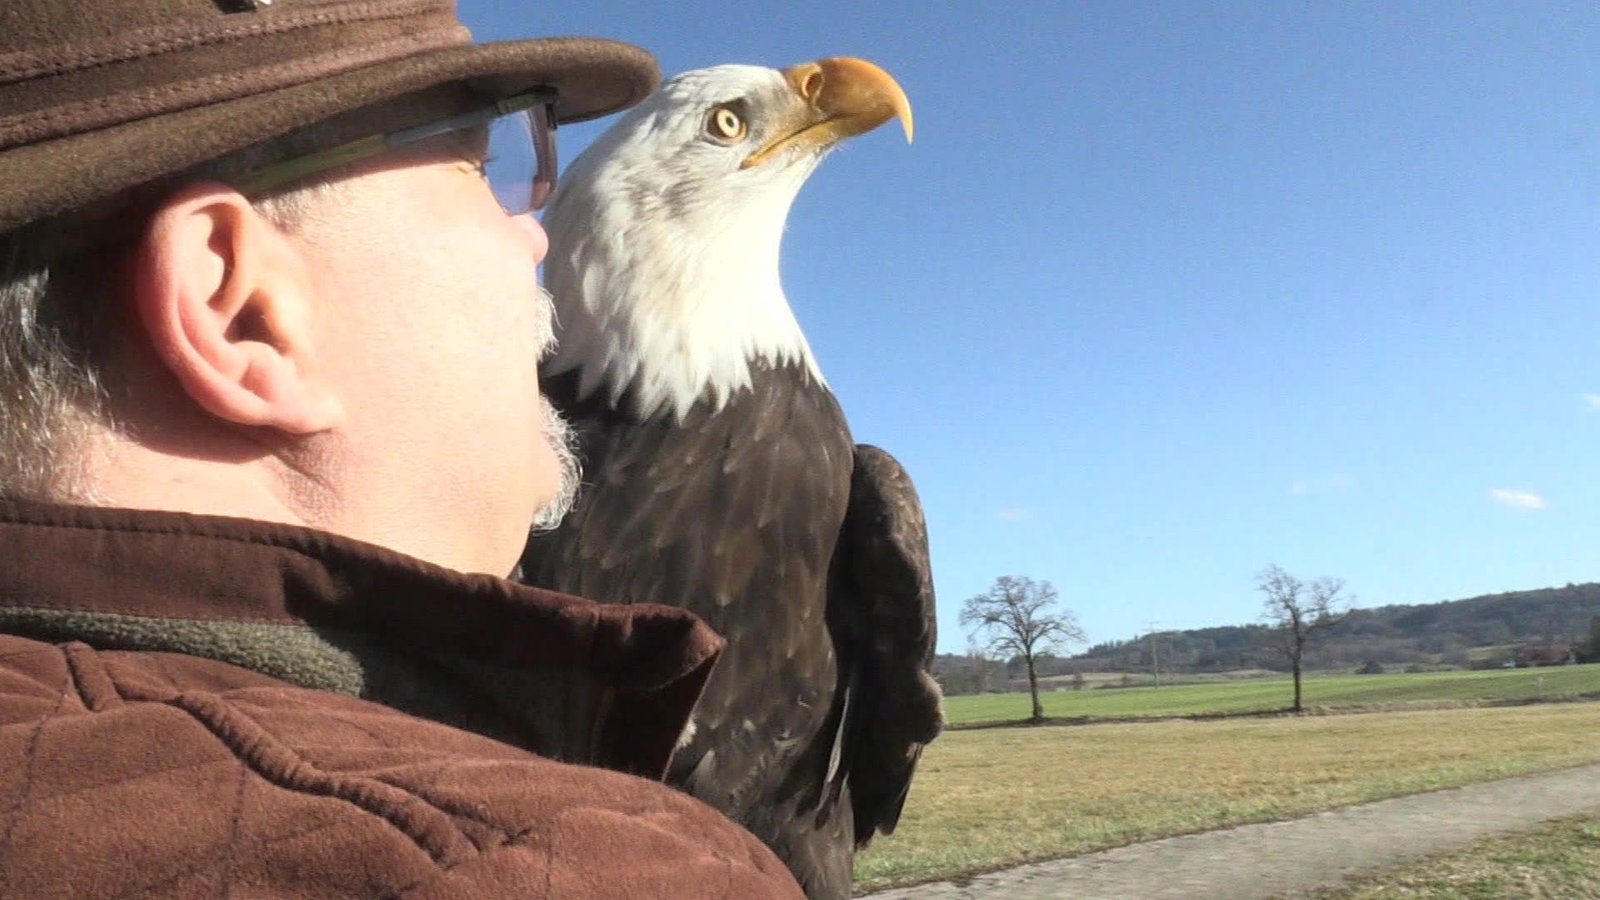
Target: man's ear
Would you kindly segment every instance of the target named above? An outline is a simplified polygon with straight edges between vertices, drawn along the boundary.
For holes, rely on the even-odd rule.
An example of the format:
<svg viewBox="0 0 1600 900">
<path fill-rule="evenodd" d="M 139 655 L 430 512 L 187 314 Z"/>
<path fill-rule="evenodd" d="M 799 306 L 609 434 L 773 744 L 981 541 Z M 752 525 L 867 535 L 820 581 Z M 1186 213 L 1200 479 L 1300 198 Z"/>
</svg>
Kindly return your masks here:
<svg viewBox="0 0 1600 900">
<path fill-rule="evenodd" d="M 237 425 L 272 428 L 293 435 L 305 435 L 329 429 L 344 420 L 339 398 L 318 378 L 313 286 L 303 260 L 287 237 L 232 188 L 218 183 L 197 183 L 184 187 L 164 201 L 152 217 L 136 253 L 132 286 L 139 318 L 155 352 L 194 402 L 212 415 Z"/>
</svg>

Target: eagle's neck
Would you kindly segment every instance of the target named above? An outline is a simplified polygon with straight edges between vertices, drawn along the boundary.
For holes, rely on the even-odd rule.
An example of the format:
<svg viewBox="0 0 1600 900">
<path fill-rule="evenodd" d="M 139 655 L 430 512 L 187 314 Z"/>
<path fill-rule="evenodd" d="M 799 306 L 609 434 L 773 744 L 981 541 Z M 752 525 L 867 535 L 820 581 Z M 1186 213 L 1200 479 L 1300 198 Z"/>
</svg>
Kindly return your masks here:
<svg viewBox="0 0 1600 900">
<path fill-rule="evenodd" d="M 613 406 L 626 401 L 640 418 L 668 412 L 681 420 L 700 402 L 719 409 L 751 386 L 753 366 L 792 366 L 821 386 L 826 383 L 783 292 L 779 276 L 779 248 L 789 203 L 746 205 L 730 216 L 648 208 L 652 201 L 668 207 L 667 198 L 631 198 L 632 202 L 589 205 L 586 228 L 567 227 L 561 220 L 567 207 L 584 202 L 584 197 L 559 197 L 546 217 L 553 240 L 544 279 L 555 300 L 558 347 L 545 369 L 552 375 L 577 370 L 580 400 L 599 392 Z"/>
</svg>

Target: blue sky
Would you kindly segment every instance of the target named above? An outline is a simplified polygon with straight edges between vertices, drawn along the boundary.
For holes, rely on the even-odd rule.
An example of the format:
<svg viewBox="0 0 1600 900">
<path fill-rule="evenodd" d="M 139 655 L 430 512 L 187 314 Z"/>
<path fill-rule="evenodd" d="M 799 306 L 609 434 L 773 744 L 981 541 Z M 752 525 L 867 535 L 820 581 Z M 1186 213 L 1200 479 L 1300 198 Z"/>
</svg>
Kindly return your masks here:
<svg viewBox="0 0 1600 900">
<path fill-rule="evenodd" d="M 844 146 L 813 177 L 793 210 L 783 252 L 786 291 L 859 439 L 893 451 L 915 476 L 928 517 L 941 615 L 941 651 L 966 649 L 956 610 L 1004 573 L 1051 581 L 1095 642 L 1166 629 L 1257 621 L 1254 575 L 1270 563 L 1302 576 L 1342 576 L 1361 606 L 1428 602 L 1600 578 L 1600 52 L 1600 5 L 1567 3 L 1024 2 L 718 2 L 644 5 L 597 0 L 561 12 L 510 0 L 460 0 L 462 17 L 482 40 L 536 34 L 587 34 L 631 40 L 657 53 L 667 74 L 731 61 L 781 66 L 828 55 L 862 55 L 898 77 L 916 110 L 915 144 L 888 127 Z M 562 151 L 570 160 L 599 130 L 582 125 L 562 130 Z"/>
</svg>

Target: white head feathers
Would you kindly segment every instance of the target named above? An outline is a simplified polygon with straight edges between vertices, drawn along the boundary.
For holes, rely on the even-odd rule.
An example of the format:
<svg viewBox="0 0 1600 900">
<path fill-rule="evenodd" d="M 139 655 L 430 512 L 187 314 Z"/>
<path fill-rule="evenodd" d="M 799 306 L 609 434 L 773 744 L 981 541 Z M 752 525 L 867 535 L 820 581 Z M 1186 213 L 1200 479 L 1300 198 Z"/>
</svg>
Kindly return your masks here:
<svg viewBox="0 0 1600 900">
<path fill-rule="evenodd" d="M 821 384 L 823 378 L 779 283 L 779 249 L 785 222 L 795 196 L 831 144 L 790 146 L 763 164 L 741 167 L 754 149 L 769 145 L 791 116 L 796 94 L 782 72 L 760 67 L 727 65 L 676 76 L 602 135 L 564 173 L 543 221 L 552 241 L 544 269 L 545 282 L 555 299 L 559 346 L 545 368 L 551 374 L 580 371 L 580 397 L 603 390 L 613 402 L 632 386 L 639 416 L 669 409 L 680 419 L 699 398 L 720 407 L 750 383 L 751 361 L 795 364 Z"/>
</svg>

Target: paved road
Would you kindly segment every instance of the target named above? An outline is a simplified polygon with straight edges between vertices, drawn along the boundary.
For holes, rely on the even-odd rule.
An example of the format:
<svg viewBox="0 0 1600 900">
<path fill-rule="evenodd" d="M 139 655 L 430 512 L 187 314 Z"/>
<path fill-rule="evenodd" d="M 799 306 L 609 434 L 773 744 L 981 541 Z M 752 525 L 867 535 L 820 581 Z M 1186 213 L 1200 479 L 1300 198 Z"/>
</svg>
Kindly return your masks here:
<svg viewBox="0 0 1600 900">
<path fill-rule="evenodd" d="M 1552 819 L 1600 811 L 1600 764 L 1404 797 L 1319 813 L 1293 820 L 1239 827 L 1150 842 L 978 876 L 962 883 L 940 882 L 870 894 L 874 900 L 1077 900 L 1142 900 L 1160 898 L 1248 900 L 1289 897 L 1360 871 L 1386 868 L 1407 859 L 1453 849 L 1493 835 L 1528 830 Z"/>
</svg>

